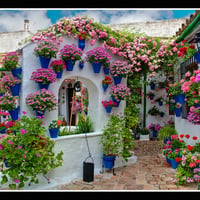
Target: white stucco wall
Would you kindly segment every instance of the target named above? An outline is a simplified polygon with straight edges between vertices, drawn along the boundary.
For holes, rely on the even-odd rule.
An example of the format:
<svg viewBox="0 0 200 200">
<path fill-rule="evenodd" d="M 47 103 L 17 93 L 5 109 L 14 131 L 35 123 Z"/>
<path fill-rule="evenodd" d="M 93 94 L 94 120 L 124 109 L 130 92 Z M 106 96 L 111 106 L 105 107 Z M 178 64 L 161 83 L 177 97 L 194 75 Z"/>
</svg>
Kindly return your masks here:
<svg viewBox="0 0 200 200">
<path fill-rule="evenodd" d="M 94 126 L 94 130 L 99 131 L 103 129 L 109 118 L 110 114 L 106 113 L 106 112 L 101 102 L 103 100 L 107 100 L 112 99 L 108 93 L 111 86 L 108 87 L 106 94 L 102 88 L 102 83 L 101 83 L 105 76 L 103 72 L 103 66 L 101 70 L 101 73 L 97 74 L 94 73 L 91 64 L 85 61 L 84 67 L 81 71 L 78 66 L 79 62 L 76 62 L 73 71 L 67 71 L 64 68 L 63 74 L 61 79 L 57 79 L 56 83 L 51 83 L 48 89 L 55 94 L 58 100 L 58 95 L 59 89 L 61 85 L 65 79 L 77 79 L 77 77 L 79 81 L 82 81 L 87 88 L 89 93 L 89 101 L 88 114 Z M 31 93 L 39 90 L 38 86 L 35 82 L 30 80 L 32 72 L 39 68 L 40 68 L 39 58 L 33 54 L 36 43 L 31 43 L 23 48 L 23 55 L 22 64 L 23 72 L 20 103 L 21 107 L 21 111 L 26 110 L 28 115 L 33 115 L 34 113 L 31 107 L 26 105 L 25 100 L 26 96 Z M 58 109 L 50 112 L 46 111 L 44 121 L 47 127 L 52 120 L 57 118 L 58 114 Z M 67 44 L 77 44 L 78 40 L 71 38 L 65 37 L 61 45 L 60 44 L 60 49 Z M 125 106 L 125 101 L 121 101 L 120 105 L 118 108 L 113 107 L 112 111 L 115 113 L 123 113 Z M 97 40 L 94 46 L 90 46 L 89 42 L 87 40 L 86 45 L 84 52 L 86 52 L 95 47 L 101 45 Z M 112 55 L 112 61 L 116 59 L 121 59 L 118 57 Z M 126 79 L 122 78 L 122 83 L 126 83 Z M 58 53 L 56 60 L 60 58 Z"/>
</svg>

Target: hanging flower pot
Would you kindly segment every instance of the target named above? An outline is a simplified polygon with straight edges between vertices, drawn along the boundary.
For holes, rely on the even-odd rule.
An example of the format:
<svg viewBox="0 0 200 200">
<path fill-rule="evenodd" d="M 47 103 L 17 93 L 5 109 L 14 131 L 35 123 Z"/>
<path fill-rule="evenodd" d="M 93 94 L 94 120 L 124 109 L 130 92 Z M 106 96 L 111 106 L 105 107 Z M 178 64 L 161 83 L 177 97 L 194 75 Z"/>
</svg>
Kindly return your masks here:
<svg viewBox="0 0 200 200">
<path fill-rule="evenodd" d="M 113 76 L 114 84 L 116 85 L 120 83 L 121 83 L 122 77 L 123 76 Z"/>
<path fill-rule="evenodd" d="M 150 88 L 151 90 L 155 90 L 155 88 L 156 84 L 154 83 L 150 83 Z"/>
<path fill-rule="evenodd" d="M 182 108 L 176 108 L 175 107 L 174 112 L 176 116 L 176 117 L 180 117 L 181 116 Z"/>
<path fill-rule="evenodd" d="M 116 103 L 114 107 L 119 107 L 120 103 L 120 99 L 119 101 L 114 98 L 116 97 L 111 97 L 113 102 L 115 102 Z"/>
<path fill-rule="evenodd" d="M 47 69 L 49 65 L 51 58 L 52 57 L 48 58 L 41 56 L 39 56 L 39 60 L 40 62 L 41 68 L 46 68 Z"/>
<path fill-rule="evenodd" d="M 36 117 L 39 118 L 44 118 L 45 112 L 46 111 L 42 111 L 44 112 L 36 110 L 35 113 L 36 111 Z"/>
<path fill-rule="evenodd" d="M 80 61 L 79 64 L 79 68 L 82 69 L 84 68 L 84 62 Z"/>
<path fill-rule="evenodd" d="M 51 128 L 53 129 L 49 129 L 50 137 L 53 138 L 57 138 L 58 137 L 59 129 L 60 128 Z"/>
<path fill-rule="evenodd" d="M 56 78 L 62 78 L 63 71 L 60 71 L 55 73 L 57 74 Z"/>
<path fill-rule="evenodd" d="M 94 62 L 96 63 L 92 63 L 93 71 L 95 73 L 100 73 L 101 68 L 102 64 L 101 62 Z"/>
<path fill-rule="evenodd" d="M 20 78 L 18 77 L 22 72 L 22 68 L 20 67 L 21 68 L 17 68 L 11 69 L 12 75 L 17 78 Z"/>
<path fill-rule="evenodd" d="M 104 74 L 109 74 L 109 68 L 108 67 L 105 67 L 103 68 Z"/>
<path fill-rule="evenodd" d="M 181 103 L 182 105 L 185 101 L 185 94 L 179 94 L 177 95 L 176 95 L 172 98 L 174 99 L 176 103 Z"/>
<path fill-rule="evenodd" d="M 17 83 L 13 86 L 10 86 L 11 92 L 13 96 L 19 96 L 20 89 L 21 83 Z"/>
<path fill-rule="evenodd" d="M 18 114 L 20 106 L 19 108 L 19 106 L 13 110 L 8 110 L 9 113 L 13 121 L 18 120 L 19 119 Z"/>
<path fill-rule="evenodd" d="M 82 51 L 85 47 L 85 39 L 80 39 L 79 37 L 78 44 L 78 46 Z"/>
<path fill-rule="evenodd" d="M 105 93 L 108 87 L 108 84 L 102 84 L 102 86 Z"/>
<path fill-rule="evenodd" d="M 49 86 L 49 83 L 46 84 L 38 83 L 39 89 L 44 89 L 48 90 Z"/>
<path fill-rule="evenodd" d="M 111 169 L 114 167 L 114 161 L 115 163 L 116 156 L 109 156 L 103 155 L 103 162 L 104 168 Z"/>
<path fill-rule="evenodd" d="M 105 107 L 107 113 L 111 113 L 112 107 L 110 106 L 106 106 L 108 107 Z"/>
<path fill-rule="evenodd" d="M 66 60 L 65 62 L 66 66 L 66 70 L 69 71 L 73 71 L 74 66 L 75 64 L 75 60 Z"/>
</svg>

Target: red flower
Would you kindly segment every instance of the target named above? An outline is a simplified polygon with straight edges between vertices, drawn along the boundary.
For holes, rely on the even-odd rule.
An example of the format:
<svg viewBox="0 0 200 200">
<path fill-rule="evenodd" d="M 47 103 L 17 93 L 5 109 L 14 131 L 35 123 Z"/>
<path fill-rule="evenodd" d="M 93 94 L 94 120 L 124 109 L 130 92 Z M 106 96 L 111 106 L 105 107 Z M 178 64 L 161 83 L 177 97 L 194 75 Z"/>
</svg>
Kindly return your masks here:
<svg viewBox="0 0 200 200">
<path fill-rule="evenodd" d="M 190 44 L 192 45 L 189 45 L 190 50 L 191 49 L 195 49 L 195 45 L 194 44 Z"/>
<path fill-rule="evenodd" d="M 188 145 L 187 148 L 189 151 L 193 151 L 192 150 L 194 147 L 195 146 Z"/>
<path fill-rule="evenodd" d="M 189 136 L 191 135 L 187 134 L 184 136 L 188 139 L 191 137 Z"/>
<path fill-rule="evenodd" d="M 195 136 L 192 137 L 193 140 L 197 140 L 198 138 Z"/>
<path fill-rule="evenodd" d="M 183 138 L 184 136 L 184 134 L 180 134 L 180 138 Z"/>
<path fill-rule="evenodd" d="M 174 160 L 177 162 L 179 162 L 183 159 L 179 157 L 178 157 Z"/>
<path fill-rule="evenodd" d="M 195 162 L 191 162 L 189 165 L 191 169 L 192 168 L 196 166 L 196 163 Z"/>
</svg>

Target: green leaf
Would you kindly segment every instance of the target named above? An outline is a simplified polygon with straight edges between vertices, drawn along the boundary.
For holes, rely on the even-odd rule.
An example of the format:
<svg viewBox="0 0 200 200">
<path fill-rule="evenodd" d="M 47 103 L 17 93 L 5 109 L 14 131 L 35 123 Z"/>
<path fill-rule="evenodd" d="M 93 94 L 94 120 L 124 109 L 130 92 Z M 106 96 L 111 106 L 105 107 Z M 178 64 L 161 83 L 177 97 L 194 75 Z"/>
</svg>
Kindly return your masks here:
<svg viewBox="0 0 200 200">
<path fill-rule="evenodd" d="M 16 184 L 9 184 L 9 187 L 12 189 L 16 189 Z"/>
</svg>

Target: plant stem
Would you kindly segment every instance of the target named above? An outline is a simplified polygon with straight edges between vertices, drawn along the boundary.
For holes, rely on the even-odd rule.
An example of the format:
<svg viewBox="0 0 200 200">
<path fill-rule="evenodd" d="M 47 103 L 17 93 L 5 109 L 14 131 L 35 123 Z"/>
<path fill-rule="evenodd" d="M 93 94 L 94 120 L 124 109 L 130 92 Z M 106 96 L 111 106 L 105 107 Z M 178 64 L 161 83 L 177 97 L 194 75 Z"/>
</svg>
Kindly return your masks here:
<svg viewBox="0 0 200 200">
<path fill-rule="evenodd" d="M 144 91 L 143 100 L 143 128 L 147 127 L 146 126 L 146 81 L 147 77 L 146 73 L 144 73 L 144 77 L 143 82 L 144 82 L 143 87 Z"/>
</svg>

